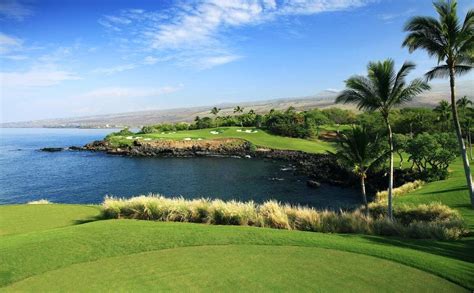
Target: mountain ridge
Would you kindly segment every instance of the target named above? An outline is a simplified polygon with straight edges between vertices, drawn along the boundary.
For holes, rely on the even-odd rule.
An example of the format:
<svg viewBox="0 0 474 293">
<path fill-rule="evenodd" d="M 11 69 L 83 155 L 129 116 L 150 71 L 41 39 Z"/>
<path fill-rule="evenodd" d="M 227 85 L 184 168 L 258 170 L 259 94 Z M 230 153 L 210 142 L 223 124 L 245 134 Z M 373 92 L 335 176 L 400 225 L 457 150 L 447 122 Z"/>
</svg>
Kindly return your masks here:
<svg viewBox="0 0 474 293">
<path fill-rule="evenodd" d="M 207 106 L 200 106 L 138 111 L 96 115 L 92 115 L 79 117 L 45 119 L 28 121 L 10 122 L 0 123 L 0 128 L 17 128 L 26 127 L 37 128 L 41 127 L 78 128 L 105 128 L 138 127 L 157 123 L 190 122 L 197 116 L 211 116 L 210 109 L 215 106 L 221 109 L 220 115 L 233 115 L 233 108 L 238 105 L 247 110 L 253 109 L 257 113 L 267 113 L 270 109 L 283 110 L 291 106 L 299 110 L 306 110 L 312 108 L 326 108 L 335 106 L 340 108 L 351 109 L 355 109 L 354 105 L 347 105 L 335 104 L 334 101 L 339 92 L 326 90 L 311 96 L 271 99 L 255 101 L 232 102 L 228 102 Z M 411 107 L 434 107 L 440 100 L 445 99 L 449 96 L 449 86 L 444 83 L 442 84 L 433 84 L 430 91 L 422 94 L 405 106 Z M 457 96 L 460 97 L 465 95 L 472 99 L 474 98 L 474 81 L 470 80 L 458 82 L 457 91 Z"/>
</svg>

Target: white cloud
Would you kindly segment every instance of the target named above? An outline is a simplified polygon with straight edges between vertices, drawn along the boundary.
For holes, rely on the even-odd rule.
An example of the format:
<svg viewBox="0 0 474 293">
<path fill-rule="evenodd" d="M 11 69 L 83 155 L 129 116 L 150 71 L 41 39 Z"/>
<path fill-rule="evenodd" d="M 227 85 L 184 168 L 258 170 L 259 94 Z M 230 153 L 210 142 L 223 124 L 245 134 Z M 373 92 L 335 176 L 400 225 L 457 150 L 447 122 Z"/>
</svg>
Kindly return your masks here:
<svg viewBox="0 0 474 293">
<path fill-rule="evenodd" d="M 159 58 L 151 56 L 148 56 L 144 58 L 143 63 L 143 64 L 148 65 L 152 65 L 156 64 L 159 60 Z"/>
<path fill-rule="evenodd" d="M 3 58 L 15 61 L 19 61 L 28 59 L 29 57 L 25 55 L 2 55 Z"/>
<path fill-rule="evenodd" d="M 111 75 L 117 73 L 134 69 L 137 66 L 134 64 L 123 64 L 125 65 L 120 65 L 112 67 L 107 67 L 94 69 L 92 72 L 93 73 L 100 74 Z"/>
<path fill-rule="evenodd" d="M 156 51 L 173 56 L 178 63 L 195 65 L 201 68 L 209 68 L 237 60 L 242 57 L 230 50 L 229 42 L 226 38 L 226 34 L 230 29 L 248 25 L 254 25 L 275 19 L 282 16 L 315 14 L 324 12 L 351 9 L 363 6 L 375 0 L 284 0 L 280 1 L 270 0 L 204 0 L 194 2 L 183 2 L 163 12 L 156 12 L 137 9 L 121 11 L 117 16 L 105 15 L 98 21 L 103 26 L 113 32 L 126 35 L 119 39 L 133 40 L 128 42 L 134 52 L 141 50 L 145 52 Z M 203 62 L 209 65 L 203 67 Z"/>
<path fill-rule="evenodd" d="M 171 93 L 180 90 L 181 86 L 176 87 L 166 86 L 165 87 L 155 88 L 126 87 L 108 87 L 96 89 L 92 91 L 87 92 L 79 96 L 79 98 L 86 99 L 103 99 L 126 98 L 134 98 L 151 97 L 158 96 Z"/>
<path fill-rule="evenodd" d="M 0 81 L 1 87 L 9 88 L 34 87 L 45 87 L 55 85 L 67 80 L 76 80 L 81 79 L 74 73 L 70 72 L 48 67 L 40 68 L 42 67 L 36 67 L 24 72 L 0 72 Z"/>
<path fill-rule="evenodd" d="M 22 3 L 18 0 L 3 0 L 1 1 L 0 2 L 0 16 L 4 18 L 13 19 L 18 21 L 22 21 L 23 20 L 27 17 L 33 14 L 33 13 L 32 9 L 28 6 Z"/>
<path fill-rule="evenodd" d="M 210 68 L 228 63 L 232 62 L 241 58 L 241 56 L 235 55 L 223 55 L 221 56 L 215 56 L 205 57 L 196 61 L 196 64 L 198 68 L 205 69 Z"/>
<path fill-rule="evenodd" d="M 397 13 L 393 13 L 379 14 L 378 17 L 380 19 L 386 22 L 386 23 L 390 23 L 396 19 L 401 18 L 407 17 L 408 16 L 413 15 L 416 10 L 414 9 L 408 9 L 408 10 L 401 12 Z"/>
<path fill-rule="evenodd" d="M 0 32 L 0 54 L 5 54 L 18 50 L 22 48 L 23 40 L 20 39 Z"/>
</svg>

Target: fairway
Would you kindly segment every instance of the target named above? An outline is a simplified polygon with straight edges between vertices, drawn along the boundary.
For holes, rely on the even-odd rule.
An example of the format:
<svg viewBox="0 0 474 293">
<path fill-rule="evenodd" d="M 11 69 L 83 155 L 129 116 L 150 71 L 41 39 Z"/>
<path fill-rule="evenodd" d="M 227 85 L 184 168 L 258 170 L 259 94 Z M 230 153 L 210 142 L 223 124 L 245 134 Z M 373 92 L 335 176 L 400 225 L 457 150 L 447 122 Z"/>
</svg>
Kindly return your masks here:
<svg viewBox="0 0 474 293">
<path fill-rule="evenodd" d="M 465 289 L 433 275 L 396 263 L 367 256 L 333 250 L 309 247 L 233 245 L 225 246 L 204 246 L 177 248 L 103 259 L 98 261 L 83 263 L 52 271 L 32 277 L 9 286 L 6 291 L 36 291 L 43 288 L 50 292 L 79 291 L 146 291 L 152 288 L 162 291 L 197 291 L 201 292 L 212 291 L 245 291 L 254 290 L 271 292 L 276 290 L 291 291 L 313 291 L 336 292 L 344 291 L 367 292 L 375 292 L 384 287 L 384 291 L 449 292 L 465 292 Z M 386 277 L 379 276 L 382 270 Z"/>
<path fill-rule="evenodd" d="M 274 135 L 268 133 L 263 130 L 254 128 L 226 127 L 221 127 L 215 128 L 194 130 L 145 134 L 141 134 L 133 135 L 134 138 L 141 137 L 155 139 L 170 139 L 174 140 L 193 139 L 206 139 L 229 138 L 237 138 L 246 140 L 260 147 L 284 150 L 294 150 L 312 153 L 323 153 L 332 149 L 331 143 L 317 139 L 311 140 L 298 138 L 294 138 Z M 116 136 L 111 139 L 112 142 L 131 143 L 133 140 L 122 136 L 120 137 Z M 254 132 L 249 133 L 245 132 L 246 129 Z"/>
</svg>

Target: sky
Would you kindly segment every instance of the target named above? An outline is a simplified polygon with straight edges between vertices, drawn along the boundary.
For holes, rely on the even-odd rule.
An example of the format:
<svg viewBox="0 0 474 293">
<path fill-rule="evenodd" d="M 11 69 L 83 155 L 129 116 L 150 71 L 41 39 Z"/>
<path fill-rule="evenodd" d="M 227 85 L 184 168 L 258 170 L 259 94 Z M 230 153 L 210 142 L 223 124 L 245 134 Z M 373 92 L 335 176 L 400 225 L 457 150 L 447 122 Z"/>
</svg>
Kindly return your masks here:
<svg viewBox="0 0 474 293">
<path fill-rule="evenodd" d="M 430 58 L 422 51 L 411 54 L 401 44 L 404 38 L 403 25 L 413 15 L 435 15 L 431 0 L 199 0 L 194 1 L 168 0 L 0 0 L 0 122 L 8 122 L 182 107 L 213 105 L 222 103 L 308 96 L 325 91 L 337 91 L 344 88 L 344 80 L 355 74 L 365 74 L 367 62 L 392 58 L 398 67 L 406 60 L 414 61 L 418 67 L 408 78 L 419 77 L 436 64 L 436 60 Z M 473 0 L 458 0 L 458 10 L 462 17 L 474 6 Z M 474 80 L 472 73 L 462 79 Z"/>
</svg>

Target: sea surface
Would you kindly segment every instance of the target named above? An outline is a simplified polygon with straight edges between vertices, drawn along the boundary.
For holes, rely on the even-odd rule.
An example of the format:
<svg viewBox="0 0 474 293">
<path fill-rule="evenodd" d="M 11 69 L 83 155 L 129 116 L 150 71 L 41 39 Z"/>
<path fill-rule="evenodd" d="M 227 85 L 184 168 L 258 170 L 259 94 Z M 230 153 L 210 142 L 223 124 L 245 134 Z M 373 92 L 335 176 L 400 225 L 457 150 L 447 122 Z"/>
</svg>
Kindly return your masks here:
<svg viewBox="0 0 474 293">
<path fill-rule="evenodd" d="M 359 195 L 355 190 L 324 185 L 317 189 L 307 187 L 305 176 L 295 175 L 293 170 L 285 162 L 259 159 L 215 158 L 132 158 L 82 151 L 42 152 L 38 149 L 45 147 L 56 147 L 79 146 L 101 138 L 113 130 L 95 129 L 38 129 L 0 129 L 0 204 L 11 204 L 43 199 L 58 203 L 100 203 L 106 195 L 121 197 L 128 197 L 152 193 L 172 197 L 181 196 L 187 198 L 203 197 L 261 202 L 272 199 L 293 204 L 309 205 L 319 208 L 329 208 L 350 207 L 360 203 Z"/>
</svg>

